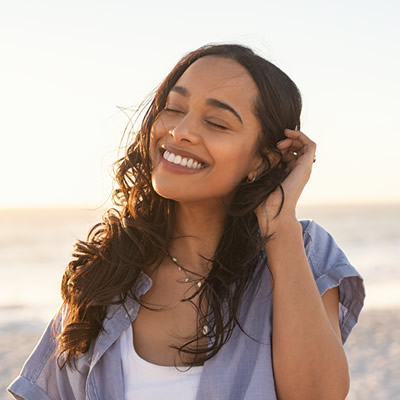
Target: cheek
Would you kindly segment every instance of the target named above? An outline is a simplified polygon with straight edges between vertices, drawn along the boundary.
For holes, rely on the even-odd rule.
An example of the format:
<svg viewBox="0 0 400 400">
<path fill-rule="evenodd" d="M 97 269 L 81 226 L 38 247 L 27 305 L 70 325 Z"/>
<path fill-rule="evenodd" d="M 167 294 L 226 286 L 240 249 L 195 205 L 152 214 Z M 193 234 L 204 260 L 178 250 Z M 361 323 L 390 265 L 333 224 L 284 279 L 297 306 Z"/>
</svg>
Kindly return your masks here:
<svg viewBox="0 0 400 400">
<path fill-rule="evenodd" d="M 241 166 L 238 162 L 237 164 L 232 164 L 228 167 L 224 169 L 219 180 L 221 186 L 224 186 L 225 192 L 229 192 L 233 191 L 246 176 L 247 174 L 245 170 Z"/>
<path fill-rule="evenodd" d="M 236 176 L 240 182 L 247 174 L 250 170 L 255 158 L 254 150 L 253 149 L 248 142 L 240 141 L 231 146 L 228 144 L 221 147 L 220 154 L 219 166 L 224 169 L 229 176 Z"/>
<path fill-rule="evenodd" d="M 150 151 L 150 157 L 153 162 L 156 157 L 157 157 L 158 153 L 158 143 L 163 134 L 164 130 L 162 129 L 162 125 L 158 122 L 156 121 L 153 125 L 150 132 L 150 143 L 149 147 Z"/>
<path fill-rule="evenodd" d="M 158 123 L 156 121 L 152 126 L 151 130 L 150 131 L 150 145 L 151 145 L 157 141 L 160 136 L 160 128 Z"/>
<path fill-rule="evenodd" d="M 150 140 L 149 147 L 150 153 L 150 157 L 153 161 L 154 155 L 155 154 L 153 154 L 156 147 L 157 139 L 156 132 L 152 129 L 150 133 Z"/>
<path fill-rule="evenodd" d="M 166 124 L 165 117 L 161 114 L 159 114 L 154 120 L 151 127 L 150 132 L 151 137 L 157 137 L 161 135 L 162 133 L 166 131 Z"/>
</svg>

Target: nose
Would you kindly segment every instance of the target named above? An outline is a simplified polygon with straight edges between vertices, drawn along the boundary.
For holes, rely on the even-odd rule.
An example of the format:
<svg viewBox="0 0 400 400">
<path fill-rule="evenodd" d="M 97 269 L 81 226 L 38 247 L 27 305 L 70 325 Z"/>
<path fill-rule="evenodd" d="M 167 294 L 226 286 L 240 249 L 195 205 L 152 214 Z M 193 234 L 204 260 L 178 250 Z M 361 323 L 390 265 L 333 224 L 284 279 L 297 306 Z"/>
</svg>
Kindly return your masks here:
<svg viewBox="0 0 400 400">
<path fill-rule="evenodd" d="M 184 142 L 197 143 L 200 139 L 198 131 L 198 127 L 196 123 L 192 117 L 187 114 L 174 126 L 169 129 L 169 134 L 174 138 L 176 142 Z"/>
</svg>

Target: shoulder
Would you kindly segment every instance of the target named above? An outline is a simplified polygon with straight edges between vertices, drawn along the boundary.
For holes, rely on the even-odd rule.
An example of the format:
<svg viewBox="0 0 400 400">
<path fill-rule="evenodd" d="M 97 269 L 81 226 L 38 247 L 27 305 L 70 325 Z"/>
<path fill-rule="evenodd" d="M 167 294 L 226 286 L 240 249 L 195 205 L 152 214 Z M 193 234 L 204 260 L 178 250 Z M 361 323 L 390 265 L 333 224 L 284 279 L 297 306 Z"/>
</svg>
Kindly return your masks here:
<svg viewBox="0 0 400 400">
<path fill-rule="evenodd" d="M 302 225 L 303 233 L 303 237 L 306 253 L 314 273 L 316 277 L 334 266 L 337 267 L 341 265 L 350 265 L 350 263 L 343 251 L 338 245 L 332 235 L 323 227 L 313 220 L 299 220 L 300 224 Z"/>
<path fill-rule="evenodd" d="M 338 287 L 339 297 L 339 305 L 340 323 L 342 334 L 343 342 L 345 342 L 350 332 L 356 323 L 364 303 L 365 295 L 364 281 L 361 275 L 349 260 L 343 251 L 336 242 L 332 235 L 320 225 L 312 220 L 300 220 L 303 230 L 303 237 L 306 254 L 317 286 L 321 296 L 331 288 Z"/>
</svg>

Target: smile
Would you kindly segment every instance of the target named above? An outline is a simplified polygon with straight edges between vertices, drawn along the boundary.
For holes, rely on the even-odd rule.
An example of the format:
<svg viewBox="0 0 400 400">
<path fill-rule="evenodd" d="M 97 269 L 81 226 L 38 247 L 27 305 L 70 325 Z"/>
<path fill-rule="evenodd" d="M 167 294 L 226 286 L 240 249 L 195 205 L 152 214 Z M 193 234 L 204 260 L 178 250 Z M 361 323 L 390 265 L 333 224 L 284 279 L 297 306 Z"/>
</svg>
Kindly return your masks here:
<svg viewBox="0 0 400 400">
<path fill-rule="evenodd" d="M 167 161 L 173 164 L 179 165 L 190 169 L 200 169 L 205 168 L 205 164 L 202 163 L 192 158 L 184 157 L 180 155 L 177 155 L 167 150 L 163 153 L 163 158 Z"/>
</svg>

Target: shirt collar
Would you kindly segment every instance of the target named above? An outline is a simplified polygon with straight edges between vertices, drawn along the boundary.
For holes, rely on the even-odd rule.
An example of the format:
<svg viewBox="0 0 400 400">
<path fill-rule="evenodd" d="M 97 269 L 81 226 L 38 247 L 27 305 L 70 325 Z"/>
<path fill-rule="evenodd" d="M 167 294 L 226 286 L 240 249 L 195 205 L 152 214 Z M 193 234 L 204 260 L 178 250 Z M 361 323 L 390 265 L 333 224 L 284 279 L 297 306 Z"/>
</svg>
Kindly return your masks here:
<svg viewBox="0 0 400 400">
<path fill-rule="evenodd" d="M 139 304 L 132 298 L 128 296 L 124 304 L 113 304 L 108 307 L 106 316 L 103 322 L 103 326 L 95 342 L 92 357 L 92 369 L 102 356 L 119 337 L 123 331 L 127 329 L 132 322 L 136 319 L 139 309 Z M 137 297 L 139 297 L 146 293 L 152 286 L 152 280 L 143 270 L 140 274 L 133 291 Z"/>
</svg>

